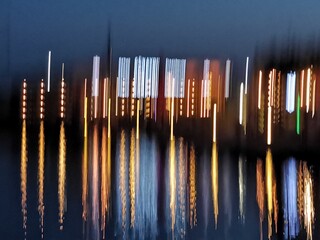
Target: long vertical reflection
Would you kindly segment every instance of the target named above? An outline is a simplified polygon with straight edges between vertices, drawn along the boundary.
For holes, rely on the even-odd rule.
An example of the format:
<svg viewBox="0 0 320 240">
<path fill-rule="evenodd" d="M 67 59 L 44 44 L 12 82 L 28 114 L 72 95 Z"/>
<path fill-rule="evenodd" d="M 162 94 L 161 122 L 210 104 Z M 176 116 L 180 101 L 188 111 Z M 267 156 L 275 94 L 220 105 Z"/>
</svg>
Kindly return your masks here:
<svg viewBox="0 0 320 240">
<path fill-rule="evenodd" d="M 267 150 L 266 159 L 266 185 L 267 197 L 268 217 L 268 238 L 270 239 L 272 235 L 272 223 L 274 219 L 275 232 L 276 231 L 277 232 L 278 209 L 278 206 L 276 194 L 276 180 L 274 174 L 273 164 L 272 155 L 270 149 Z M 273 215 L 273 219 L 272 218 Z"/>
<path fill-rule="evenodd" d="M 111 182 L 111 171 L 110 167 L 111 167 L 109 155 L 108 149 L 109 150 L 108 144 L 110 144 L 109 138 L 108 140 L 107 137 L 107 129 L 104 125 L 102 131 L 101 152 L 101 228 L 103 235 L 102 237 L 105 238 L 106 216 L 107 216 L 109 212 L 109 208 L 110 204 L 109 203 L 111 187 L 110 180 Z"/>
<path fill-rule="evenodd" d="M 284 231 L 284 235 L 286 239 L 294 238 L 298 235 L 299 231 L 299 222 L 297 204 L 297 173 L 296 160 L 293 158 L 291 158 L 284 163 L 283 172 L 283 213 Z"/>
<path fill-rule="evenodd" d="M 169 157 L 169 205 L 169 209 L 171 221 L 171 226 L 172 238 L 174 238 L 174 234 L 176 217 L 176 177 L 175 148 L 175 138 L 174 138 L 170 140 Z"/>
<path fill-rule="evenodd" d="M 40 218 L 41 238 L 43 238 L 44 230 L 43 232 L 44 220 L 44 172 L 45 152 L 45 140 L 44 127 L 44 123 L 42 120 L 40 123 L 39 142 L 39 153 L 38 158 L 39 156 L 38 163 L 38 210 Z"/>
<path fill-rule="evenodd" d="M 65 187 L 66 181 L 66 141 L 65 134 L 64 123 L 62 120 L 60 127 L 59 151 L 58 174 L 58 190 L 59 210 L 59 218 L 60 230 L 64 229 L 63 228 L 64 216 L 64 214 L 66 210 L 66 191 Z"/>
<path fill-rule="evenodd" d="M 263 238 L 263 231 L 262 224 L 264 217 L 264 213 L 265 195 L 265 186 L 263 172 L 263 164 L 262 160 L 258 159 L 257 161 L 256 170 L 256 199 L 258 204 L 259 210 L 260 228 L 260 240 L 264 239 Z"/>
<path fill-rule="evenodd" d="M 117 160 L 117 171 L 116 169 L 117 177 L 117 231 L 122 232 L 122 238 L 125 239 L 129 238 L 128 233 L 128 229 L 129 225 L 128 223 L 129 213 L 128 188 L 128 170 L 126 152 L 126 135 L 124 130 L 122 128 L 120 135 L 120 143 L 118 147 L 119 148 Z"/>
<path fill-rule="evenodd" d="M 131 132 L 130 143 L 130 157 L 129 162 L 129 184 L 130 202 L 131 218 L 130 225 L 133 229 L 134 227 L 135 219 L 135 215 L 136 187 L 136 180 L 135 175 L 136 177 L 135 168 L 135 132 L 132 128 Z"/>
<path fill-rule="evenodd" d="M 99 204 L 100 201 L 99 196 L 99 152 L 98 125 L 94 123 L 93 130 L 92 146 L 91 150 L 90 167 L 89 166 L 90 171 L 89 178 L 90 198 L 89 196 L 90 202 L 90 238 L 93 239 L 100 239 L 99 216 L 100 207 Z"/>
<path fill-rule="evenodd" d="M 20 173 L 21 181 L 20 185 L 21 189 L 21 208 L 23 220 L 23 224 L 24 236 L 26 240 L 27 232 L 27 166 L 28 162 L 27 153 L 27 135 L 26 124 L 26 120 L 23 120 L 22 124 L 21 143 L 21 158 Z"/>
<path fill-rule="evenodd" d="M 197 223 L 197 208 L 196 203 L 197 199 L 196 180 L 196 161 L 194 145 L 192 144 L 190 148 L 190 154 L 189 181 L 190 186 L 189 193 L 189 217 L 190 227 L 193 228 Z"/>
<path fill-rule="evenodd" d="M 240 219 L 241 223 L 245 224 L 246 206 L 246 185 L 247 185 L 246 181 L 247 177 L 246 172 L 246 161 L 244 157 L 240 155 L 238 164 L 239 182 L 239 209 Z"/>
<path fill-rule="evenodd" d="M 233 198 L 233 194 L 231 182 L 232 175 L 231 170 L 231 161 L 229 153 L 226 153 L 223 160 L 223 177 L 222 181 L 223 185 L 223 201 L 224 205 L 223 209 L 224 211 L 225 223 L 224 225 L 225 229 L 225 233 L 230 232 L 229 227 L 230 229 L 232 218 L 232 210 L 233 212 L 232 206 Z M 226 238 L 230 238 L 230 236 L 226 236 Z"/>
<path fill-rule="evenodd" d="M 303 182 L 304 195 L 303 199 L 304 199 L 303 203 L 304 203 L 303 211 L 304 219 L 304 227 L 307 233 L 307 238 L 308 240 L 312 240 L 313 238 L 313 234 L 314 214 L 313 185 L 313 181 L 312 176 L 306 162 L 303 162 Z"/>
<path fill-rule="evenodd" d="M 215 227 L 217 230 L 218 218 L 219 211 L 218 198 L 218 153 L 216 143 L 213 143 L 212 148 L 212 153 L 211 170 L 212 184 L 213 206 L 215 223 Z"/>
<path fill-rule="evenodd" d="M 88 210 L 88 205 L 87 201 L 88 195 L 88 145 L 87 134 L 85 131 L 84 135 L 83 152 L 82 171 L 82 204 L 83 208 L 82 215 L 83 220 L 85 221 L 87 220 Z"/>
<path fill-rule="evenodd" d="M 179 138 L 179 164 L 178 168 L 179 172 L 178 181 L 178 202 L 179 206 L 178 208 L 179 216 L 177 224 L 178 229 L 181 238 L 185 238 L 184 237 L 186 233 L 186 164 L 184 143 L 183 138 Z"/>
</svg>

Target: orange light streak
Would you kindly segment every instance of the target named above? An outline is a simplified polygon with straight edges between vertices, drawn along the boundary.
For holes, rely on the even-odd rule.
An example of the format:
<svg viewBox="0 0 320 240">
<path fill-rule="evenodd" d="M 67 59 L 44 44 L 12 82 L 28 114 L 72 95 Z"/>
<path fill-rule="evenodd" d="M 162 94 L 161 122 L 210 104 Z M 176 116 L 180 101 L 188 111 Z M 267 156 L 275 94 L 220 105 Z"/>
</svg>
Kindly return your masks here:
<svg viewBox="0 0 320 240">
<path fill-rule="evenodd" d="M 261 109 L 261 93 L 262 79 L 262 72 L 260 69 L 259 74 L 259 78 L 258 93 L 258 109 Z"/>
<path fill-rule="evenodd" d="M 189 104 L 190 98 L 190 79 L 188 79 L 187 95 L 187 118 L 189 118 L 189 106 L 190 102 Z"/>
</svg>

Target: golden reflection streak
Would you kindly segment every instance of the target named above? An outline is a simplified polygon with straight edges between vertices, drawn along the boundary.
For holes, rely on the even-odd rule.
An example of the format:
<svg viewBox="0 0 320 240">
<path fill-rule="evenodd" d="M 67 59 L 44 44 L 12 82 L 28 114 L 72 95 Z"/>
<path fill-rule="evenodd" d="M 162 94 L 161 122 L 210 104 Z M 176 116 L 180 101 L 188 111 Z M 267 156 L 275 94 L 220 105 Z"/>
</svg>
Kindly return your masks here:
<svg viewBox="0 0 320 240">
<path fill-rule="evenodd" d="M 197 223 L 197 218 L 196 201 L 197 197 L 196 182 L 196 166 L 195 151 L 194 146 L 192 143 L 190 150 L 190 165 L 189 182 L 190 186 L 189 195 L 190 193 L 189 201 L 190 207 L 189 205 L 190 217 L 190 227 L 193 228 Z"/>
<path fill-rule="evenodd" d="M 127 200 L 126 178 L 126 172 L 127 167 L 125 154 L 125 131 L 121 129 L 120 148 L 120 190 L 120 194 L 122 206 L 121 212 L 122 220 L 122 225 L 123 231 L 126 227 L 126 216 L 127 208 L 126 210 Z"/>
<path fill-rule="evenodd" d="M 304 186 L 304 227 L 307 233 L 307 240 L 312 240 L 313 238 L 313 234 L 314 214 L 313 191 L 313 181 L 312 176 L 309 170 L 306 162 L 304 162 L 303 165 Z"/>
<path fill-rule="evenodd" d="M 175 156 L 175 139 L 173 138 L 170 142 L 170 153 L 169 157 L 170 161 L 170 200 L 171 220 L 172 237 L 173 235 L 174 237 L 175 216 L 176 202 L 176 175 Z"/>
<path fill-rule="evenodd" d="M 88 141 L 85 133 L 83 149 L 83 153 L 82 172 L 82 204 L 83 208 L 82 215 L 83 220 L 86 221 L 87 219 L 87 213 L 88 215 L 87 209 L 88 205 L 87 201 L 88 193 Z"/>
<path fill-rule="evenodd" d="M 66 141 L 65 134 L 64 123 L 62 120 L 60 127 L 59 151 L 58 179 L 58 186 L 59 206 L 59 216 L 60 230 L 64 229 L 63 228 L 64 217 L 65 207 L 65 196 L 66 166 Z"/>
<path fill-rule="evenodd" d="M 299 221 L 301 225 L 303 225 L 304 217 L 303 213 L 304 211 L 304 182 L 303 167 L 303 163 L 304 162 L 300 161 L 298 171 L 298 201 L 297 199 L 298 207 Z"/>
<path fill-rule="evenodd" d="M 213 205 L 215 222 L 215 229 L 217 229 L 218 219 L 219 210 L 218 201 L 218 153 L 216 143 L 213 143 L 212 148 L 212 159 L 211 168 L 212 186 L 212 190 L 213 198 L 212 196 L 213 201 Z"/>
<path fill-rule="evenodd" d="M 38 210 L 40 218 L 41 237 L 43 238 L 44 230 L 43 232 L 44 220 L 44 172 L 45 152 L 45 138 L 44 127 L 44 123 L 42 120 L 40 123 L 39 142 L 39 153 L 38 158 L 39 156 L 38 163 Z"/>
<path fill-rule="evenodd" d="M 182 224 L 179 231 L 180 233 L 180 237 L 183 238 L 184 238 L 186 232 L 184 224 L 185 222 L 186 214 L 185 212 L 186 206 L 185 202 L 186 190 L 185 182 L 186 178 L 186 171 L 185 160 L 183 154 L 184 150 L 183 145 L 183 139 L 181 136 L 179 139 L 179 187 L 178 191 L 179 197 L 179 207 Z"/>
<path fill-rule="evenodd" d="M 136 192 L 135 185 L 136 187 L 135 170 L 135 134 L 133 129 L 131 130 L 130 147 L 130 154 L 129 173 L 129 187 L 130 199 L 131 219 L 131 228 L 135 227 L 134 226 L 135 220 L 135 196 Z"/>
<path fill-rule="evenodd" d="M 264 208 L 265 198 L 264 200 L 265 194 L 265 186 L 263 174 L 263 164 L 262 160 L 258 159 L 257 161 L 256 170 L 256 188 L 257 190 L 256 195 L 256 199 L 258 204 L 259 210 L 260 228 L 260 240 L 264 239 L 263 238 L 263 232 L 262 224 L 264 216 Z"/>
<path fill-rule="evenodd" d="M 26 120 L 24 119 L 22 123 L 21 145 L 21 158 L 20 173 L 21 181 L 20 185 L 21 189 L 21 208 L 23 219 L 23 227 L 25 238 L 26 240 L 27 230 L 27 166 L 28 162 L 27 153 L 27 135 L 26 124 Z"/>
<path fill-rule="evenodd" d="M 102 130 L 101 153 L 101 229 L 103 233 L 103 239 L 105 238 L 106 216 L 108 214 L 109 210 L 110 188 L 111 173 L 109 161 L 109 152 L 108 154 L 109 147 L 108 145 L 110 141 L 107 140 L 107 129 L 104 125 Z"/>
</svg>

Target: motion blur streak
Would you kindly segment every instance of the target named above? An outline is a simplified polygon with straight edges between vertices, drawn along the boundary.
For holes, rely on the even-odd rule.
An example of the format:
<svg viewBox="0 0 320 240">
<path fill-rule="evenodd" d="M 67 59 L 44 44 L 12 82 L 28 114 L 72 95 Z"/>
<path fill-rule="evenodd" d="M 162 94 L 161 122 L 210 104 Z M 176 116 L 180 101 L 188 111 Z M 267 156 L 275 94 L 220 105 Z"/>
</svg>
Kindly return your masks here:
<svg viewBox="0 0 320 240">
<path fill-rule="evenodd" d="M 307 233 L 307 240 L 312 240 L 313 238 L 313 233 L 314 215 L 313 188 L 313 183 L 312 176 L 309 170 L 306 162 L 303 163 L 303 168 L 304 188 L 304 213 L 303 211 L 304 217 L 304 227 Z"/>
<path fill-rule="evenodd" d="M 131 225 L 130 223 L 131 228 L 134 228 L 135 220 L 135 208 L 136 188 L 136 183 L 135 174 L 136 176 L 135 169 L 135 133 L 134 129 L 131 130 L 130 145 L 130 149 L 129 176 L 129 186 L 130 200 L 131 220 Z"/>
<path fill-rule="evenodd" d="M 20 184 L 21 190 L 21 208 L 23 219 L 23 227 L 25 239 L 26 239 L 27 233 L 27 166 L 28 162 L 27 153 L 27 135 L 26 124 L 26 120 L 23 120 L 22 124 L 21 145 L 21 163 L 20 168 L 21 186 Z"/>
<path fill-rule="evenodd" d="M 247 187 L 246 180 L 247 179 L 246 172 L 246 160 L 241 156 L 240 155 L 238 164 L 239 178 L 239 206 L 240 220 L 243 225 L 245 223 L 246 205 L 246 185 Z"/>
<path fill-rule="evenodd" d="M 214 215 L 215 223 L 215 229 L 217 229 L 218 217 L 219 210 L 218 203 L 218 153 L 216 143 L 213 143 L 212 148 L 212 159 L 211 168 L 212 186 L 212 190 L 213 198 L 212 196 L 213 202 Z"/>
<path fill-rule="evenodd" d="M 284 235 L 286 239 L 294 238 L 298 235 L 299 231 L 299 222 L 297 204 L 297 173 L 296 160 L 293 158 L 291 158 L 284 163 L 283 172 L 283 209 L 284 231 Z"/>
<path fill-rule="evenodd" d="M 41 237 L 43 238 L 44 230 L 43 232 L 44 220 L 44 172 L 45 152 L 45 138 L 44 127 L 44 123 L 42 120 L 40 123 L 39 144 L 39 145 L 38 174 L 38 210 L 40 218 Z"/>
<path fill-rule="evenodd" d="M 171 224 L 172 236 L 174 236 L 175 219 L 176 203 L 176 175 L 175 156 L 175 140 L 173 137 L 170 142 L 169 164 L 170 170 L 169 168 L 170 174 L 170 200 L 171 220 Z"/>
<path fill-rule="evenodd" d="M 190 150 L 190 163 L 189 182 L 190 186 L 189 195 L 190 193 L 189 200 L 189 211 L 190 211 L 189 215 L 190 227 L 193 228 L 197 223 L 197 215 L 196 202 L 197 198 L 196 181 L 196 166 L 195 151 L 194 146 L 192 143 Z"/>
<path fill-rule="evenodd" d="M 184 141 L 182 137 L 180 137 L 179 140 L 179 176 L 178 195 L 179 208 L 178 209 L 179 213 L 178 224 L 178 228 L 180 235 L 182 239 L 185 237 L 186 231 L 186 165 L 185 152 Z"/>
<path fill-rule="evenodd" d="M 60 127 L 59 151 L 58 176 L 58 189 L 59 209 L 59 218 L 60 230 L 64 229 L 63 228 L 64 217 L 64 213 L 66 210 L 66 194 L 65 190 L 66 178 L 66 141 L 65 134 L 64 123 L 62 120 Z"/>
<path fill-rule="evenodd" d="M 84 133 L 85 137 L 84 136 L 83 151 L 82 172 L 82 208 L 83 206 L 82 217 L 85 222 L 87 220 L 88 208 L 87 210 L 88 205 L 87 201 L 88 193 L 88 141 L 86 135 L 88 134 Z"/>
<path fill-rule="evenodd" d="M 264 239 L 263 238 L 263 232 L 262 224 L 264 217 L 264 213 L 265 195 L 265 186 L 263 172 L 263 164 L 262 160 L 258 159 L 257 161 L 256 170 L 256 188 L 257 190 L 256 195 L 256 199 L 258 204 L 259 210 L 260 228 L 260 240 Z"/>
</svg>

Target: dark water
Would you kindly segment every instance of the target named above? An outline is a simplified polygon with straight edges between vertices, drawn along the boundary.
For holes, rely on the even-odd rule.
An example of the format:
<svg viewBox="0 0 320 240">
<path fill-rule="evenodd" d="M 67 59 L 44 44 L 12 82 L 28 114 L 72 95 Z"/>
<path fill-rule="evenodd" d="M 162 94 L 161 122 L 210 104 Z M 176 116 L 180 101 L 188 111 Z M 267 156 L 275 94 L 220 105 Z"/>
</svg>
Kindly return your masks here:
<svg viewBox="0 0 320 240">
<path fill-rule="evenodd" d="M 318 176 L 319 168 L 316 158 L 291 157 L 273 154 L 269 149 L 260 155 L 239 153 L 220 149 L 218 144 L 188 142 L 179 136 L 165 142 L 153 134 L 134 129 L 122 129 L 109 135 L 107 126 L 101 127 L 95 125 L 88 127 L 87 137 L 79 139 L 62 123 L 50 135 L 43 124 L 32 128 L 22 122 L 20 136 L 2 134 L 0 170 L 1 190 L 1 223 L 0 227 L 1 239 L 89 239 L 143 239 L 268 239 L 268 235 L 271 239 L 318 239 L 320 227 L 317 218 L 319 206 Z"/>
</svg>

